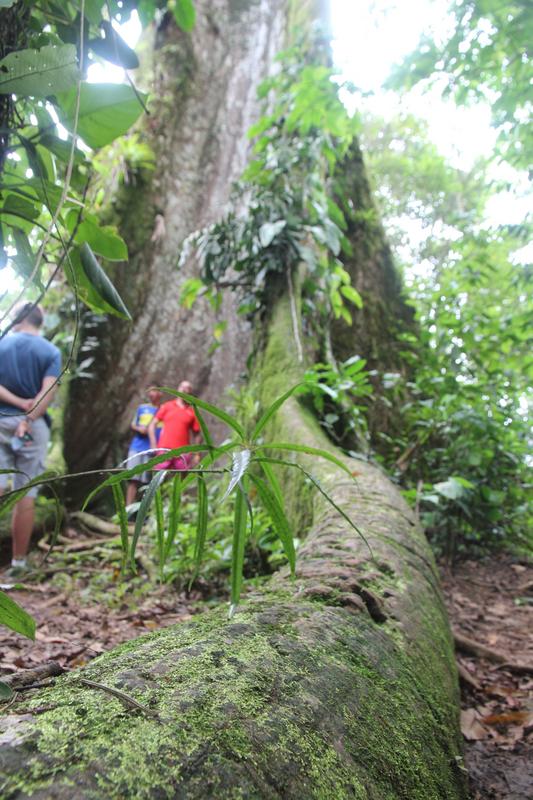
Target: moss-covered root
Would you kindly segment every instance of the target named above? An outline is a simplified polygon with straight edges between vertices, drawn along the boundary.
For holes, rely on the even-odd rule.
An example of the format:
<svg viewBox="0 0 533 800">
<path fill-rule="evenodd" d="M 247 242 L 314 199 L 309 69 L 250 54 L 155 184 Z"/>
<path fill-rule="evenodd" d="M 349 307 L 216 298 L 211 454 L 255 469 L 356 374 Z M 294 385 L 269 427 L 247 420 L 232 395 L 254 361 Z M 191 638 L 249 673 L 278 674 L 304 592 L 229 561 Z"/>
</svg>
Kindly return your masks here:
<svg viewBox="0 0 533 800">
<path fill-rule="evenodd" d="M 294 798 L 404 800 L 464 797 L 457 744 L 450 721 L 455 713 L 431 674 L 420 675 L 409 653 L 368 616 L 317 603 L 272 597 L 251 602 L 229 623 L 223 610 L 181 627 L 173 627 L 125 645 L 93 662 L 83 673 L 84 677 L 122 690 L 151 710 L 148 714 L 103 691 L 80 684 L 75 672 L 4 718 L 1 748 L 2 798 L 220 798 Z"/>
</svg>

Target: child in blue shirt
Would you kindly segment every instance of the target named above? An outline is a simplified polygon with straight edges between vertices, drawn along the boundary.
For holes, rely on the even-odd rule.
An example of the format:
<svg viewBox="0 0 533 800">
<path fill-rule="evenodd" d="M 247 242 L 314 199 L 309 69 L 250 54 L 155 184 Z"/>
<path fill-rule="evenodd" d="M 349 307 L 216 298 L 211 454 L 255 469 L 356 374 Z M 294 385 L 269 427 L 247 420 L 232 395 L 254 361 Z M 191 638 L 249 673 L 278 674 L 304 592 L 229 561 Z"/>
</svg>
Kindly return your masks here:
<svg viewBox="0 0 533 800">
<path fill-rule="evenodd" d="M 127 459 L 127 469 L 145 463 L 154 455 L 150 450 L 150 442 L 147 432 L 148 426 L 161 404 L 161 392 L 151 385 L 146 392 L 149 402 L 140 404 L 135 413 L 131 426 L 135 434 L 130 444 Z M 139 486 L 148 483 L 150 479 L 150 475 L 148 471 L 136 475 L 128 484 L 126 495 L 126 505 L 130 505 L 135 502 Z M 161 428 L 157 428 L 156 435 L 158 440 Z"/>
</svg>

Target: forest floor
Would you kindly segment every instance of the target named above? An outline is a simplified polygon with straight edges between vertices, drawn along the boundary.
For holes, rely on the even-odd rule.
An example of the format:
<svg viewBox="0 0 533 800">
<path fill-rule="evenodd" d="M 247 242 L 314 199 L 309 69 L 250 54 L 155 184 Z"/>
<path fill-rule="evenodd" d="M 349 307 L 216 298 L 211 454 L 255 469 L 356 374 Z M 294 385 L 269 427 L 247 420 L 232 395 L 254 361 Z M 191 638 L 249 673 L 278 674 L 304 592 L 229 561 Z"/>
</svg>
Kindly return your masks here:
<svg viewBox="0 0 533 800">
<path fill-rule="evenodd" d="M 461 682 L 462 695 L 461 727 L 465 743 L 465 762 L 468 770 L 473 800 L 531 800 L 533 796 L 533 565 L 521 563 L 506 554 L 477 561 L 467 561 L 458 565 L 453 574 L 442 570 L 442 582 L 452 626 L 456 635 L 458 664 L 463 675 Z M 484 658 L 472 653 L 468 640 L 485 646 L 489 651 Z M 523 670 L 512 669 L 508 664 L 523 665 Z"/>
<path fill-rule="evenodd" d="M 468 561 L 457 566 L 453 574 L 443 569 L 442 582 L 452 625 L 456 634 L 485 646 L 492 652 L 489 658 L 465 652 L 464 642 L 457 654 L 461 673 L 462 703 L 461 726 L 465 742 L 465 762 L 469 773 L 472 800 L 532 800 L 533 789 L 533 566 L 518 562 L 509 556 L 501 555 L 478 561 Z M 0 629 L 0 678 L 53 661 L 68 669 L 83 665 L 96 656 L 122 642 L 153 630 L 186 620 L 206 606 L 199 592 L 187 594 L 167 585 L 159 586 L 142 574 L 126 582 L 120 580 L 116 557 L 106 560 L 110 550 L 95 541 L 82 550 L 72 531 L 72 542 L 55 551 L 39 574 L 39 581 L 18 585 L 8 590 L 11 596 L 35 617 L 37 624 L 36 641 L 32 642 L 4 628 Z M 522 672 L 511 669 L 505 661 L 528 666 Z M 0 575 L 0 586 L 5 589 L 7 581 Z M 500 662 L 493 659 L 502 653 Z"/>
</svg>

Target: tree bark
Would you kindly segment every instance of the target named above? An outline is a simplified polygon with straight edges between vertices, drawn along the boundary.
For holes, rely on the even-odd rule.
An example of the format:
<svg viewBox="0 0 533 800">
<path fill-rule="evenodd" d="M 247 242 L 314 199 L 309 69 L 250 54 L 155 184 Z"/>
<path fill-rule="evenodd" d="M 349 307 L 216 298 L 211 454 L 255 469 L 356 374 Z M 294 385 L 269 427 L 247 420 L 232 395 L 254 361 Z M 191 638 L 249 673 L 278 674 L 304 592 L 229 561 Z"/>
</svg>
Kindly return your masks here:
<svg viewBox="0 0 533 800">
<path fill-rule="evenodd" d="M 433 559 L 419 526 L 397 490 L 378 467 L 346 457 L 354 481 L 328 463 L 305 456 L 299 460 L 354 522 L 364 539 L 293 469 L 283 473 L 284 499 L 297 536 L 306 539 L 299 552 L 295 583 L 282 570 L 260 590 L 250 591 L 230 621 L 225 607 L 124 645 L 9 708 L 0 723 L 0 762 L 4 776 L 0 794 L 6 798 L 187 798 L 232 798 L 344 800 L 463 800 L 466 796 L 458 723 L 458 688 L 453 646 Z M 203 375 L 198 366 L 207 353 L 202 317 L 186 317 L 175 303 L 181 277 L 170 272 L 185 234 L 217 216 L 228 195 L 227 183 L 244 165 L 246 151 L 241 138 L 255 106 L 249 72 L 267 72 L 271 53 L 281 41 L 287 7 L 282 2 L 201 0 L 199 29 L 190 40 L 170 26 L 159 33 L 165 43 L 159 69 L 164 87 L 153 133 L 160 164 L 154 176 L 140 176 L 136 191 L 124 192 L 116 206 L 131 251 L 130 278 L 116 279 L 137 320 L 133 334 L 125 334 L 123 324 L 98 322 L 97 381 L 74 383 L 68 425 L 67 455 L 70 469 L 100 466 L 113 456 L 112 434 L 127 427 L 134 392 L 151 376 L 155 365 L 175 381 L 187 375 L 203 385 L 203 396 L 219 401 L 224 385 L 243 365 L 247 339 L 231 305 L 226 310 L 232 328 L 227 337 L 228 354 L 217 349 Z M 262 356 L 258 360 L 250 386 L 265 407 L 300 379 L 303 369 L 293 349 L 294 317 L 284 294 L 272 307 Z M 405 311 L 378 221 L 367 239 L 369 215 L 351 219 L 355 253 L 351 270 L 356 287 L 382 302 L 376 317 Z M 271 439 L 331 448 L 313 416 L 295 400 L 286 402 L 267 432 Z M 341 358 L 345 348 L 368 347 L 380 368 L 389 368 L 384 352 L 391 327 L 370 324 L 360 315 L 352 329 L 334 328 L 333 348 Z M 371 209 L 362 166 L 356 151 L 345 178 L 354 181 L 359 212 Z M 156 212 L 166 217 L 166 235 L 156 243 L 148 244 Z M 259 37 L 261 58 L 247 49 L 250 35 Z M 99 421 L 98 442 L 91 427 L 86 432 L 88 416 Z M 225 123 L 228 102 L 244 101 Z M 228 60 L 237 63 L 237 79 L 226 68 Z M 178 100 L 165 98 L 173 80 Z M 291 15 L 306 4 L 290 3 Z"/>
<path fill-rule="evenodd" d="M 188 310 L 179 306 L 180 286 L 196 270 L 193 262 L 178 270 L 179 255 L 186 236 L 219 218 L 230 196 L 231 187 L 246 165 L 250 144 L 245 133 L 258 116 L 257 87 L 273 67 L 274 58 L 285 42 L 289 3 L 285 0 L 197 0 L 197 24 L 191 35 L 183 34 L 168 13 L 158 29 L 152 51 L 151 114 L 144 124 L 142 135 L 155 152 L 155 170 L 134 170 L 113 201 L 109 220 L 117 223 L 129 247 L 129 263 L 114 270 L 113 279 L 133 316 L 133 324 L 85 313 L 82 319 L 80 361 L 93 355 L 92 378 L 77 378 L 72 381 L 64 429 L 64 450 L 69 473 L 115 465 L 122 459 L 133 413 L 149 381 L 174 387 L 186 377 L 203 398 L 219 403 L 228 389 L 238 384 L 245 369 L 251 338 L 251 325 L 236 314 L 236 299 L 228 292 L 219 311 L 214 312 L 204 300 Z M 228 324 L 221 345 L 212 353 L 214 322 L 225 320 Z M 87 489 L 87 480 L 69 488 L 77 500 Z"/>
<path fill-rule="evenodd" d="M 305 465 L 364 535 L 367 543 L 315 492 L 311 505 L 297 480 L 283 486 L 295 503 L 313 507 L 313 525 L 299 553 L 296 582 L 281 572 L 263 590 L 251 592 L 230 621 L 225 608 L 206 613 L 186 625 L 175 626 L 126 644 L 77 671 L 58 679 L 55 686 L 17 703 L 1 721 L 0 758 L 4 771 L 3 798 L 199 798 L 295 798 L 382 800 L 455 800 L 466 797 L 458 728 L 457 679 L 452 643 L 432 555 L 417 523 L 395 487 L 378 468 L 362 461 L 345 459 L 354 475 L 354 482 L 329 463 L 307 457 Z M 282 297 L 275 308 L 260 372 L 264 402 L 278 393 L 298 376 L 292 346 L 292 323 L 288 300 Z M 276 418 L 274 435 L 309 445 L 329 447 L 314 420 L 296 401 L 289 401 Z"/>
</svg>

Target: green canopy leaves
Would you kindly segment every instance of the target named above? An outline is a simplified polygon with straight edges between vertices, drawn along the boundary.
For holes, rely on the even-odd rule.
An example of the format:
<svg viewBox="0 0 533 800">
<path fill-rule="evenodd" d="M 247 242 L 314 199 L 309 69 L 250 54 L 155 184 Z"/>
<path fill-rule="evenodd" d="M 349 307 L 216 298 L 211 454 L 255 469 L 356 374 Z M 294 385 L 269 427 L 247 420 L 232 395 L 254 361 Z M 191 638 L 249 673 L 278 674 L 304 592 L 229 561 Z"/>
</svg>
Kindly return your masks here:
<svg viewBox="0 0 533 800">
<path fill-rule="evenodd" d="M 14 93 L 21 96 L 30 96 L 38 98 L 47 97 L 68 90 L 75 85 L 79 77 L 79 71 L 77 61 L 76 47 L 70 44 L 45 46 L 39 50 L 29 49 L 12 52 L 0 61 L 0 94 L 7 94 Z"/>
</svg>

